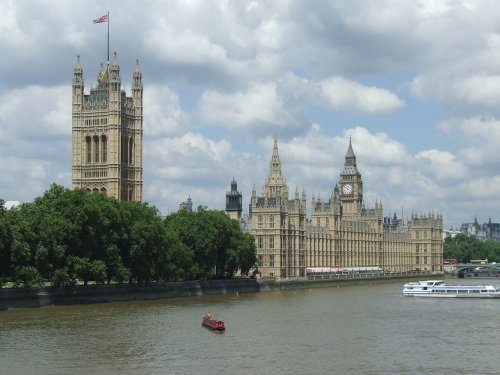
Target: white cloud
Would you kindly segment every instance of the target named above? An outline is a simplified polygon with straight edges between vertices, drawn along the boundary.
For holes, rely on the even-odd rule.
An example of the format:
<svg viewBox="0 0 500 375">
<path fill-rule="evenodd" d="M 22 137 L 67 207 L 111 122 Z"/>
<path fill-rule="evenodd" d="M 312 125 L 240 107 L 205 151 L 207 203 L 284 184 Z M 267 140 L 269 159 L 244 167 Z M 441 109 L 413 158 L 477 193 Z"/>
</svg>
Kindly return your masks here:
<svg viewBox="0 0 500 375">
<path fill-rule="evenodd" d="M 477 116 L 468 118 L 454 118 L 443 121 L 438 124 L 438 128 L 444 132 L 449 137 L 460 140 L 464 145 L 459 154 L 463 164 L 471 168 L 469 174 L 479 175 L 497 173 L 496 170 L 500 162 L 500 155 L 498 151 L 500 148 L 500 121 L 492 116 Z"/>
<path fill-rule="evenodd" d="M 500 89 L 500 75 L 475 74 L 469 75 L 465 72 L 456 75 L 436 74 L 432 74 L 425 76 L 422 75 L 414 78 L 410 84 L 410 88 L 413 94 L 421 99 L 428 100 L 436 99 L 455 107 L 465 106 L 469 108 L 474 107 L 491 110 L 496 110 L 500 104 L 498 93 Z"/>
<path fill-rule="evenodd" d="M 432 173 L 435 178 L 441 180 L 450 180 L 462 178 L 467 171 L 465 165 L 449 152 L 433 149 L 420 152 L 415 156 L 417 160 L 422 162 L 421 167 L 426 168 L 427 171 Z"/>
<path fill-rule="evenodd" d="M 358 111 L 373 114 L 392 112 L 404 106 L 404 102 L 394 94 L 387 90 L 374 87 L 368 87 L 358 83 L 337 76 L 328 78 L 320 83 L 323 96 L 327 104 L 336 110 L 351 111 Z"/>
<path fill-rule="evenodd" d="M 37 85 L 33 85 L 19 89 L 12 90 L 0 96 L 0 120 L 2 135 L 11 139 L 27 139 L 35 137 L 45 138 L 67 136 L 71 131 L 70 117 L 71 109 L 71 90 L 70 86 L 65 86 L 45 87 Z"/>
<path fill-rule="evenodd" d="M 144 116 L 144 121 L 145 137 L 173 136 L 179 136 L 190 130 L 190 115 L 182 110 L 178 95 L 171 90 L 168 86 L 152 85 L 148 85 L 144 92 L 144 106 L 147 110 Z"/>
<path fill-rule="evenodd" d="M 184 64 L 196 65 L 211 64 L 220 64 L 225 69 L 229 63 L 226 51 L 220 44 L 213 43 L 207 36 L 188 28 L 178 31 L 174 30 L 173 28 L 165 19 L 161 18 L 155 30 L 145 35 L 144 40 L 148 49 L 153 50 L 162 58 Z"/>
<path fill-rule="evenodd" d="M 278 95 L 276 83 L 256 83 L 250 86 L 246 92 L 232 93 L 227 94 L 213 91 L 208 91 L 204 92 L 200 100 L 199 116 L 205 121 L 211 123 L 219 123 L 230 129 L 238 131 L 248 126 L 266 126 L 270 124 L 277 127 L 283 125 L 287 116 L 283 115 L 284 110 L 282 101 Z"/>
</svg>

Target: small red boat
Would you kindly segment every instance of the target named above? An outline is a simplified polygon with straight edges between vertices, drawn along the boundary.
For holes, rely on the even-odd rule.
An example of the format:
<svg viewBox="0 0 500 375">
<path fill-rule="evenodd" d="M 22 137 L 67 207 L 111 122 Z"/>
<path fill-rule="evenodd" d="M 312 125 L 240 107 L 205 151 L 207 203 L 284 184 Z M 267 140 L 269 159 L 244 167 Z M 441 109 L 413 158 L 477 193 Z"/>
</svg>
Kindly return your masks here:
<svg viewBox="0 0 500 375">
<path fill-rule="evenodd" d="M 224 321 L 220 320 L 216 320 L 212 315 L 213 314 L 204 314 L 203 317 L 202 322 L 202 326 L 209 329 L 213 331 L 221 332 L 221 333 L 225 331 L 225 328 Z"/>
</svg>

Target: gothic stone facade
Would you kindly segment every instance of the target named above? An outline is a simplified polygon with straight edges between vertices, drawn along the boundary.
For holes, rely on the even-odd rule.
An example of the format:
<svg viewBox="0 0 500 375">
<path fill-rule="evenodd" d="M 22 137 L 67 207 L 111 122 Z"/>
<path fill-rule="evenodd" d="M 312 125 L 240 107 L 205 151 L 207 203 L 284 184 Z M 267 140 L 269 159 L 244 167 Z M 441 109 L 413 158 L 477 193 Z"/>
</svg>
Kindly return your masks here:
<svg viewBox="0 0 500 375">
<path fill-rule="evenodd" d="M 133 72 L 132 91 L 132 97 L 127 97 L 125 91 L 121 89 L 120 69 L 115 52 L 113 60 L 110 64 L 102 65 L 97 78 L 97 87 L 91 89 L 89 94 L 84 94 L 83 70 L 78 57 L 74 70 L 72 89 L 72 184 L 73 188 L 82 188 L 89 191 L 100 192 L 124 201 L 142 201 L 143 175 L 142 155 L 143 121 L 143 95 L 142 74 L 138 64 Z"/>
<path fill-rule="evenodd" d="M 257 196 L 255 187 L 252 192 L 250 207 L 251 233 L 255 236 L 259 268 L 262 276 L 279 277 L 303 277 L 307 267 L 381 267 L 387 272 L 421 271 L 442 272 L 442 232 L 443 220 L 441 215 L 432 213 L 421 215 L 411 214 L 411 220 L 404 226 L 403 221 L 394 217 L 383 217 L 382 202 L 376 202 L 374 208 L 365 208 L 363 201 L 363 184 L 361 174 L 357 168 L 356 158 L 350 141 L 342 172 L 331 196 L 327 202 L 313 196 L 310 220 L 306 215 L 306 194 L 295 191 L 294 198 L 290 199 L 287 185 L 282 173 L 282 166 L 279 156 L 277 142 L 275 138 L 268 176 L 261 196 Z"/>
</svg>

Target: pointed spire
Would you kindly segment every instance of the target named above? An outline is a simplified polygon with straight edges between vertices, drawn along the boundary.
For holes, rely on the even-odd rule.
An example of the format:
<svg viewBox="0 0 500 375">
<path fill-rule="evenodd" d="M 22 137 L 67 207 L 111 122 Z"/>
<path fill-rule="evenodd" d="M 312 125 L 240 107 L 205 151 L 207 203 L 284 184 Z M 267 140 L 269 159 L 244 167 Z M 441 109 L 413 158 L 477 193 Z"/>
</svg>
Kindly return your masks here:
<svg viewBox="0 0 500 375">
<path fill-rule="evenodd" d="M 136 59 L 136 66 L 133 73 L 135 78 L 137 76 L 142 76 L 142 74 L 139 64 L 139 59 Z"/>
<path fill-rule="evenodd" d="M 349 145 L 348 150 L 346 156 L 346 158 L 355 158 L 355 155 L 353 151 L 351 139 L 351 135 L 349 138 Z"/>
<path fill-rule="evenodd" d="M 115 71 L 119 71 L 119 64 L 117 58 L 117 51 L 115 50 L 113 54 L 114 55 L 110 65 L 110 70 Z"/>
<path fill-rule="evenodd" d="M 266 182 L 264 188 L 264 195 L 268 197 L 275 196 L 279 196 L 284 199 L 288 199 L 288 189 L 286 181 L 282 174 L 282 166 L 278 150 L 277 139 L 275 135 L 272 156 L 269 165 L 269 174 Z"/>
<path fill-rule="evenodd" d="M 359 173 L 357 169 L 356 162 L 356 157 L 353 150 L 351 138 L 350 136 L 349 140 L 349 144 L 347 152 L 345 156 L 345 160 L 344 167 L 342 174 L 346 174 L 350 175 L 357 174 Z"/>
<path fill-rule="evenodd" d="M 281 177 L 282 176 L 281 165 L 278 148 L 277 138 L 275 135 L 274 139 L 274 143 L 272 157 L 270 162 L 269 171 L 269 176 L 277 177 Z"/>
<path fill-rule="evenodd" d="M 77 57 L 77 61 L 74 68 L 74 74 L 83 74 L 83 70 L 81 65 L 80 62 L 80 56 L 78 53 Z"/>
</svg>

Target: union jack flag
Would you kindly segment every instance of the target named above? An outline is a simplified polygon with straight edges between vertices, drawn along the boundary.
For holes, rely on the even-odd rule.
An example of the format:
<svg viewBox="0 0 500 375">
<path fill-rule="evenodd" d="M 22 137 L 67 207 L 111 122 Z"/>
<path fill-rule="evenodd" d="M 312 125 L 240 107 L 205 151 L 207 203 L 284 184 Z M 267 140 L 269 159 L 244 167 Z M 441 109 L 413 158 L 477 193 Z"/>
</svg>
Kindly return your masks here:
<svg viewBox="0 0 500 375">
<path fill-rule="evenodd" d="M 108 16 L 107 14 L 97 19 L 93 20 L 93 22 L 94 24 L 99 23 L 103 23 L 108 22 Z"/>
</svg>

